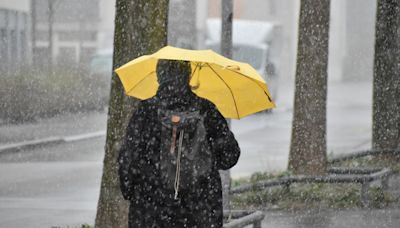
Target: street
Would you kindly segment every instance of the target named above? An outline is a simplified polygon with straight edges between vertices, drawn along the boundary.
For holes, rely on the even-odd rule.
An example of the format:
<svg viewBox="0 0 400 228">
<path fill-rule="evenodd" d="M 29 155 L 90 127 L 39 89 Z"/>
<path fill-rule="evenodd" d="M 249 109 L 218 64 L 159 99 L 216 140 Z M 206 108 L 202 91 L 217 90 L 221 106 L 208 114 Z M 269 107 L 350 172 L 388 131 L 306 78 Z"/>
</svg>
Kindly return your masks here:
<svg viewBox="0 0 400 228">
<path fill-rule="evenodd" d="M 56 145 L 29 151 L 22 151 L 16 154 L 6 154 L 0 156 L 0 201 L 0 228 L 22 227 L 39 228 L 56 226 L 67 227 L 79 227 L 84 223 L 93 224 L 95 215 L 101 177 L 104 140 L 106 140 L 102 137 L 95 139 L 82 141 L 69 144 Z"/>
</svg>

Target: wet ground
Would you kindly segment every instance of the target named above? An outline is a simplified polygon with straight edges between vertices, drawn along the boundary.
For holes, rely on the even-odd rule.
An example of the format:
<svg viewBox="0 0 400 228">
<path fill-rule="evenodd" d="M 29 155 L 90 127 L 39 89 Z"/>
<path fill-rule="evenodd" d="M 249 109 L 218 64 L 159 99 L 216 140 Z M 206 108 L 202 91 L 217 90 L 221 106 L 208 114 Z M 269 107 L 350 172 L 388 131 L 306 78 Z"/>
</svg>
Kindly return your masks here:
<svg viewBox="0 0 400 228">
<path fill-rule="evenodd" d="M 66 144 L 48 146 L 20 152 L 16 154 L 0 154 L 0 228 L 9 228 L 26 227 L 33 228 L 43 228 L 57 226 L 74 228 L 83 223 L 93 224 L 96 212 L 96 207 L 99 194 L 102 168 L 104 137 Z"/>
<path fill-rule="evenodd" d="M 291 212 L 267 212 L 262 226 L 267 228 L 396 228 L 400 227 L 400 209 L 383 210 L 355 209 L 339 210 L 311 210 Z"/>
</svg>

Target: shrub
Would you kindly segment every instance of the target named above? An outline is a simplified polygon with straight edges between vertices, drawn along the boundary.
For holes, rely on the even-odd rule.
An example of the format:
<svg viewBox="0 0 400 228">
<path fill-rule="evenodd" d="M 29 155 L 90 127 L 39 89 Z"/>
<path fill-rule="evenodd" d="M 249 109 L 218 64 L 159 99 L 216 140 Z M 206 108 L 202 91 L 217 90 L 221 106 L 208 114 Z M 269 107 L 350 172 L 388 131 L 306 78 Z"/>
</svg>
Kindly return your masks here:
<svg viewBox="0 0 400 228">
<path fill-rule="evenodd" d="M 88 72 L 82 69 L 74 68 L 67 69 L 57 68 L 53 74 L 46 74 L 38 72 L 25 70 L 11 75 L 2 75 L 0 86 L 0 118 L 7 122 L 19 123 L 27 121 L 33 121 L 39 117 L 50 117 L 65 112 L 80 112 L 103 109 L 108 102 L 110 83 L 110 77 L 89 74 Z"/>
</svg>

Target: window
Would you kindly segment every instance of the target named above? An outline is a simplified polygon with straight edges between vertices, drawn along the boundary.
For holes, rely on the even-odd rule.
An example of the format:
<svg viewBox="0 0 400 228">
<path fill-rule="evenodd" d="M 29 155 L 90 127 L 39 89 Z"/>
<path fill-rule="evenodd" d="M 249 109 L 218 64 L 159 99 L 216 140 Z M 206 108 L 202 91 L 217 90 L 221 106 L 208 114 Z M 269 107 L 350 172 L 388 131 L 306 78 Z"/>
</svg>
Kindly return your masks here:
<svg viewBox="0 0 400 228">
<path fill-rule="evenodd" d="M 27 59 L 27 40 L 26 31 L 21 31 L 20 34 L 20 46 L 21 62 L 24 63 L 25 63 Z"/>
<path fill-rule="evenodd" d="M 74 64 L 77 62 L 76 55 L 76 51 L 75 47 L 60 47 L 59 49 L 59 53 L 57 57 L 57 61 L 58 63 L 63 65 Z"/>
<path fill-rule="evenodd" d="M 94 48 L 82 48 L 80 54 L 80 62 L 84 64 L 85 65 L 89 65 L 90 63 L 91 58 L 93 57 L 96 51 L 96 49 Z"/>
<path fill-rule="evenodd" d="M 17 51 L 18 53 L 18 48 L 17 31 L 15 30 L 11 30 L 10 33 L 10 38 L 9 42 L 11 47 L 10 57 L 9 61 L 10 60 L 9 64 L 10 64 L 12 69 L 14 69 L 15 68 L 18 61 L 17 56 L 18 58 Z"/>
<path fill-rule="evenodd" d="M 6 72 L 7 70 L 8 60 L 8 56 L 7 34 L 7 30 L 5 29 L 0 29 L 0 72 Z"/>
<path fill-rule="evenodd" d="M 86 41 L 96 41 L 97 37 L 97 32 L 93 31 L 64 31 L 62 32 L 58 32 L 58 36 L 60 41 L 81 41 L 79 40 Z"/>
<path fill-rule="evenodd" d="M 46 69 L 48 69 L 44 67 L 46 67 L 48 66 L 49 60 L 48 55 L 49 55 L 48 51 L 49 52 L 47 47 L 37 47 L 35 48 L 34 49 L 35 57 L 33 60 L 36 66 L 38 66 L 38 68 L 42 70 Z"/>
</svg>

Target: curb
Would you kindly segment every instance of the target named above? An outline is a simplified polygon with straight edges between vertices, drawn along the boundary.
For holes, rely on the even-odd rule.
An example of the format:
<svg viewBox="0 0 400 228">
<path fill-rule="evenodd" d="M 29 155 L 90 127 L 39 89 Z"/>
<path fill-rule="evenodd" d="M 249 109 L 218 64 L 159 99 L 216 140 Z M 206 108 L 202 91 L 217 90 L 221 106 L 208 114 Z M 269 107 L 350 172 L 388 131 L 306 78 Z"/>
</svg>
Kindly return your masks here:
<svg viewBox="0 0 400 228">
<path fill-rule="evenodd" d="M 0 154 L 6 153 L 17 152 L 24 150 L 31 149 L 44 146 L 55 145 L 63 143 L 75 142 L 89 139 L 104 136 L 106 135 L 106 131 L 97 131 L 99 132 L 94 132 L 90 133 L 64 137 L 51 137 L 35 140 L 26 141 L 22 142 L 3 145 L 0 145 Z"/>
</svg>

